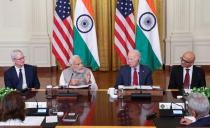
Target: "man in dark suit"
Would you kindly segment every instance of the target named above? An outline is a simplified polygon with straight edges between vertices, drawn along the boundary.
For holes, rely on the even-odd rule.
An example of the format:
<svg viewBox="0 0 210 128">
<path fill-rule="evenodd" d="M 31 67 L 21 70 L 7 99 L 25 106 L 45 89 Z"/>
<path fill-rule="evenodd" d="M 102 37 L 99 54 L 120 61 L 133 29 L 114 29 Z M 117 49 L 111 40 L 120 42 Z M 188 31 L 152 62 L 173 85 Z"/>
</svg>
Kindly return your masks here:
<svg viewBox="0 0 210 128">
<path fill-rule="evenodd" d="M 10 67 L 4 74 L 4 78 L 5 86 L 11 88 L 13 88 L 19 90 L 23 90 L 29 88 L 36 88 L 36 89 L 40 88 L 40 83 L 37 76 L 37 70 L 35 66 L 25 64 L 25 58 L 22 51 L 17 49 L 18 50 L 13 50 L 11 54 L 11 58 L 14 63 L 14 66 Z"/>
<path fill-rule="evenodd" d="M 117 78 L 115 86 L 115 88 L 118 88 L 118 85 L 123 85 L 127 86 L 134 85 L 151 85 L 153 84 L 152 75 L 152 71 L 145 65 L 143 65 L 139 64 L 140 60 L 140 53 L 136 50 L 130 50 L 128 54 L 128 59 L 127 61 L 128 65 L 125 65 L 120 68 Z"/>
<path fill-rule="evenodd" d="M 195 56 L 193 52 L 189 51 L 188 51 L 183 54 L 184 55 L 180 58 L 181 60 L 181 65 L 179 65 L 173 66 L 171 71 L 169 84 L 168 88 L 171 89 L 190 89 L 194 87 L 199 87 L 206 86 L 205 74 L 203 70 L 199 67 L 193 65 L 195 60 Z"/>
<path fill-rule="evenodd" d="M 194 123 L 192 120 L 191 120 L 187 118 L 182 118 L 180 121 L 181 124 L 186 125 L 188 126 L 186 127 L 210 127 L 210 120 L 209 109 L 210 111 L 209 101 L 207 97 L 202 94 L 198 93 L 191 93 L 188 98 L 188 110 L 191 116 L 192 115 L 196 119 Z"/>
</svg>

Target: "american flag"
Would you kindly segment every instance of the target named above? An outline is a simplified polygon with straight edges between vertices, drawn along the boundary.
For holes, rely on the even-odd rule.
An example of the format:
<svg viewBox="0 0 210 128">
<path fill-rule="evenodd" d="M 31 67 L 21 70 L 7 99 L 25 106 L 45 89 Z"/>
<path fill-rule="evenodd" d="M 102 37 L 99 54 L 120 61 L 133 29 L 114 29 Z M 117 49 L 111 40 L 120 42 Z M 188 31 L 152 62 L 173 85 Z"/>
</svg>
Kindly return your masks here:
<svg viewBox="0 0 210 128">
<path fill-rule="evenodd" d="M 64 68 L 68 65 L 70 58 L 73 54 L 73 26 L 72 21 L 70 4 L 70 0 L 57 0 L 56 5 L 54 16 L 53 36 L 52 41 L 52 51 L 56 58 L 60 64 L 62 68 Z"/>
<path fill-rule="evenodd" d="M 135 29 L 134 12 L 132 1 L 133 0 L 117 0 L 117 4 L 115 20 L 115 30 L 114 28 L 115 39 L 114 46 L 120 58 L 124 65 L 125 64 L 127 63 L 126 59 L 127 57 L 128 51 L 135 48 Z"/>
</svg>

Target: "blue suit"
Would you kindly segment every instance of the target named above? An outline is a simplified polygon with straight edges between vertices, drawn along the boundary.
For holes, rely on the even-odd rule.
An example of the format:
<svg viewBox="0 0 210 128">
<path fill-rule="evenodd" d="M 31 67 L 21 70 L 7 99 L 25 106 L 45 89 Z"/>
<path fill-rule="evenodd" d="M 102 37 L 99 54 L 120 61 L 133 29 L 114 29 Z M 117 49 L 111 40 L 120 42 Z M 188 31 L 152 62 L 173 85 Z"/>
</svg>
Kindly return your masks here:
<svg viewBox="0 0 210 128">
<path fill-rule="evenodd" d="M 129 65 L 125 65 L 121 67 L 118 74 L 115 86 L 115 88 L 118 88 L 118 85 L 122 85 L 129 86 L 131 85 L 131 67 Z M 143 65 L 138 65 L 140 66 L 139 69 L 141 71 L 137 72 L 139 73 L 139 84 L 142 85 L 152 85 L 153 83 L 152 76 L 152 72 L 147 66 Z"/>
<path fill-rule="evenodd" d="M 40 83 L 37 76 L 37 70 L 35 66 L 25 64 L 24 66 L 26 79 L 27 87 L 30 88 L 34 88 L 39 89 L 40 87 Z M 17 88 L 19 81 L 19 79 L 16 71 L 15 66 L 13 66 L 9 68 L 4 74 L 4 78 L 5 86 L 7 87 L 16 89 L 20 90 L 22 89 Z"/>
<path fill-rule="evenodd" d="M 195 122 L 191 124 L 188 126 L 186 127 L 210 127 L 210 116 L 206 117 L 204 117 L 199 119 Z"/>
</svg>

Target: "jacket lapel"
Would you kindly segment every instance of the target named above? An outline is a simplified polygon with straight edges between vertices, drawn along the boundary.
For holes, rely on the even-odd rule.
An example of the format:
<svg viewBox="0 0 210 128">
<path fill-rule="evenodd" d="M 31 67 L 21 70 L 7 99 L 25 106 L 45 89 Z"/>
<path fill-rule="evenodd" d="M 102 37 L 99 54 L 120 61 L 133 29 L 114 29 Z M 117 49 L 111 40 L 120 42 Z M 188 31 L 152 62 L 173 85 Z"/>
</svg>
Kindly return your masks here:
<svg viewBox="0 0 210 128">
<path fill-rule="evenodd" d="M 139 66 L 139 70 L 138 74 L 139 78 L 139 85 L 143 84 L 142 83 L 143 78 L 144 70 L 141 64 Z"/>
<path fill-rule="evenodd" d="M 193 66 L 192 74 L 191 85 L 193 85 L 194 81 L 194 78 L 196 78 L 196 73 L 197 75 L 195 68 L 195 66 Z M 191 86 L 191 87 L 192 87 L 193 86 Z"/>
<path fill-rule="evenodd" d="M 181 78 L 179 82 L 181 86 L 182 85 L 183 85 L 184 82 L 182 81 L 184 80 L 183 67 L 181 65 L 179 68 L 178 76 L 176 77 L 182 76 L 179 78 Z"/>
<path fill-rule="evenodd" d="M 19 82 L 19 79 L 14 65 L 12 68 L 12 76 L 14 76 L 14 82 L 17 83 Z"/>
<path fill-rule="evenodd" d="M 132 85 L 131 80 L 131 66 L 130 68 L 129 66 L 127 75 L 128 81 L 128 85 Z"/>
</svg>

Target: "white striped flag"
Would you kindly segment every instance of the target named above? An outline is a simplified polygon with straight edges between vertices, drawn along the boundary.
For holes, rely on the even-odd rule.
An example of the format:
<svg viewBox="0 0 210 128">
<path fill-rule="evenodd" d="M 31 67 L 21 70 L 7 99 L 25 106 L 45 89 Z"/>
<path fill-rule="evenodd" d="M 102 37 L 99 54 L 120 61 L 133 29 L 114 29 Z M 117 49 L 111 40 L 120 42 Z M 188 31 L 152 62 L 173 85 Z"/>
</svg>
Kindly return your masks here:
<svg viewBox="0 0 210 128">
<path fill-rule="evenodd" d="M 56 5 L 54 16 L 53 36 L 52 41 L 52 51 L 55 56 L 57 60 L 60 64 L 62 68 L 64 68 L 68 65 L 70 58 L 73 54 L 73 25 L 72 21 L 70 4 L 70 0 L 57 0 Z"/>
<path fill-rule="evenodd" d="M 94 70 L 98 69 L 100 66 L 97 43 L 96 32 L 95 26 L 94 17 L 91 5 L 90 0 L 77 0 L 75 8 L 74 21 L 74 54 L 78 55 L 80 56 L 82 61 L 85 66 L 89 66 L 90 67 Z"/>
<path fill-rule="evenodd" d="M 135 48 L 135 29 L 134 12 L 132 1 L 133 0 L 117 0 L 116 14 L 115 19 L 115 23 L 114 36 L 115 34 L 114 41 L 114 46 L 123 64 L 127 64 L 127 57 L 128 51 Z"/>
<path fill-rule="evenodd" d="M 149 66 L 152 70 L 160 68 L 162 64 L 162 60 L 161 55 L 159 38 L 157 21 L 155 8 L 154 7 L 153 0 L 139 0 L 138 10 L 137 17 L 136 36 L 136 49 L 140 51 L 141 53 L 141 63 Z"/>
</svg>

